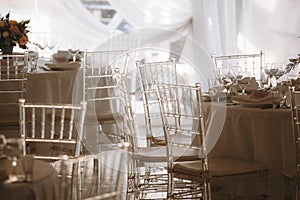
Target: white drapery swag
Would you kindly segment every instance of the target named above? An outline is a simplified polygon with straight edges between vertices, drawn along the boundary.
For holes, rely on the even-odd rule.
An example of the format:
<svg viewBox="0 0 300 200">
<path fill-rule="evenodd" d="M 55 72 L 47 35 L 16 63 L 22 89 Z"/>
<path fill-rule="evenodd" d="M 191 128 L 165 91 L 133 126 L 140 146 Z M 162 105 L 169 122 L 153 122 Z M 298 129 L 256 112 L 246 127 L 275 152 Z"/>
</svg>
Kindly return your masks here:
<svg viewBox="0 0 300 200">
<path fill-rule="evenodd" d="M 287 63 L 289 58 L 299 54 L 300 39 L 298 37 L 300 34 L 300 13 L 299 15 L 300 4 L 300 0 L 287 0 L 283 1 L 277 0 L 229 0 L 225 1 L 213 0 L 207 1 L 191 0 L 193 3 L 193 24 L 194 38 L 207 49 L 208 52 L 218 55 L 234 54 L 239 53 L 253 53 L 264 49 L 266 53 L 266 62 L 280 62 Z"/>
<path fill-rule="evenodd" d="M 31 32 L 29 35 L 30 39 L 37 40 L 36 33 L 54 32 L 56 34 L 60 49 L 66 49 L 71 47 L 72 45 L 91 50 L 95 48 L 110 36 L 110 30 L 103 24 L 84 7 L 79 0 L 21 0 L 0 0 L 0 11 L 3 16 L 10 11 L 11 18 L 19 21 L 30 19 L 29 29 Z M 40 41 L 31 41 L 35 43 Z"/>
<path fill-rule="evenodd" d="M 300 7 L 300 0 L 287 0 L 283 1 L 277 0 L 229 0 L 225 1 L 213 0 L 206 1 L 200 0 L 183 0 L 179 1 L 169 0 L 162 1 L 156 0 L 109 0 L 112 6 L 130 23 L 135 27 L 145 27 L 166 28 L 178 32 L 183 35 L 189 35 L 191 29 L 193 39 L 206 49 L 209 54 L 224 55 L 228 54 L 249 53 L 255 53 L 265 49 L 266 55 L 266 62 L 288 62 L 289 58 L 295 56 L 299 50 L 300 40 L 298 37 L 300 34 L 300 15 L 298 11 Z"/>
<path fill-rule="evenodd" d="M 174 31 L 178 31 L 180 34 L 185 36 L 190 34 L 192 29 L 192 36 L 198 44 L 204 47 L 208 53 L 220 54 L 245 53 L 250 53 L 262 50 L 266 50 L 266 59 L 271 61 L 286 62 L 289 58 L 294 56 L 299 52 L 300 40 L 298 37 L 300 34 L 300 15 L 298 11 L 300 6 L 300 0 L 287 0 L 283 1 L 277 0 L 229 0 L 225 1 L 213 0 L 182 0 L 178 1 L 170 0 L 109 0 L 112 6 L 131 24 L 136 28 L 147 28 L 151 27 L 168 29 Z M 46 0 L 0 0 L 0 12 L 5 15 L 9 10 L 11 13 L 11 17 L 18 20 L 31 19 L 30 25 L 33 33 L 39 31 L 60 30 L 60 48 L 67 48 L 75 44 L 78 46 L 92 50 L 104 41 L 108 39 L 111 33 L 108 27 L 100 23 L 96 17 L 90 14 L 80 2 L 79 0 L 54 0 L 50 1 Z M 173 37 L 162 35 L 152 36 L 148 41 L 151 39 L 156 42 Z"/>
</svg>

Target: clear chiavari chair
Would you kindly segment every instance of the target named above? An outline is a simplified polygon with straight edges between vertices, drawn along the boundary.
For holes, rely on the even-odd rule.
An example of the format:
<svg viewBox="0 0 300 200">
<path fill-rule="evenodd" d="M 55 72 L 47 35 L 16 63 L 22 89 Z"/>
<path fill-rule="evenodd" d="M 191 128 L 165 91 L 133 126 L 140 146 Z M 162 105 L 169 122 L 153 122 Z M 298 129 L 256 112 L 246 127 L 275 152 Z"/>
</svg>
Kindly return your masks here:
<svg viewBox="0 0 300 200">
<path fill-rule="evenodd" d="M 81 154 L 82 148 L 83 128 L 84 118 L 85 120 L 86 103 L 82 102 L 80 105 L 66 104 L 34 104 L 25 102 L 25 99 L 19 99 L 20 117 L 20 136 L 24 139 L 25 143 L 23 151 L 23 155 L 30 154 L 34 155 L 35 158 L 52 162 L 61 158 L 59 157 L 66 154 L 72 157 L 77 157 Z"/>
<path fill-rule="evenodd" d="M 206 199 L 211 199 L 210 183 L 209 166 L 206 149 L 206 144 L 205 140 L 206 134 L 204 123 L 204 118 L 201 97 L 201 88 L 199 83 L 194 86 L 170 84 L 157 84 L 157 92 L 162 118 L 164 131 L 167 145 L 166 144 L 168 177 L 167 197 L 168 199 L 185 198 L 195 199 L 199 198 Z M 174 168 L 176 161 L 176 146 L 186 150 L 195 150 L 197 156 L 193 160 L 199 160 L 199 167 L 203 170 L 198 174 L 197 179 L 194 183 L 185 181 L 189 179 L 176 179 Z M 189 135 L 193 138 L 196 138 L 200 141 L 201 145 L 193 145 L 191 141 L 188 145 L 182 141 L 172 138 L 171 135 Z M 194 130 L 192 125 L 196 120 L 200 126 Z M 200 185 L 192 185 L 196 183 Z"/>
<path fill-rule="evenodd" d="M 157 145 L 165 145 L 165 139 L 163 135 L 161 120 L 161 116 L 159 108 L 159 104 L 157 99 L 155 86 L 154 82 L 160 83 L 177 84 L 178 80 L 177 81 L 176 59 L 171 59 L 171 60 L 156 62 L 150 62 L 146 63 L 139 61 L 136 62 L 136 65 L 139 76 L 140 84 L 140 88 L 142 95 L 144 111 L 145 122 L 146 126 L 146 137 L 148 146 Z M 190 138 L 183 137 L 178 139 L 190 141 Z"/>
<path fill-rule="evenodd" d="M 79 199 L 83 199 L 87 200 L 96 199 L 114 199 L 116 200 L 125 199 L 126 189 L 127 163 L 127 147 L 125 145 L 120 148 L 89 155 L 80 156 L 76 158 L 70 158 L 66 155 L 62 156 L 61 159 L 53 163 L 53 165 L 57 171 L 60 194 L 60 200 Z M 98 168 L 94 164 L 95 159 L 99 160 L 101 169 L 100 180 L 98 178 L 99 173 Z"/>
<path fill-rule="evenodd" d="M 119 96 L 116 84 L 115 75 L 114 69 L 117 67 L 125 72 L 126 72 L 127 68 L 127 58 L 125 50 L 116 50 L 112 51 L 106 51 L 84 52 L 83 55 L 83 100 L 87 101 L 87 106 L 86 123 L 95 123 L 95 125 L 99 124 L 99 127 L 108 139 L 113 142 L 120 139 L 118 128 L 116 125 L 117 122 L 122 119 L 122 115 L 120 114 L 119 101 Z"/>
<path fill-rule="evenodd" d="M 300 144 L 300 93 L 299 88 L 298 88 L 295 80 L 292 80 L 290 84 L 290 103 L 291 119 L 292 129 L 293 139 L 295 151 L 295 164 L 296 165 L 291 168 L 283 169 L 283 176 L 289 180 L 291 184 L 292 188 L 292 190 L 288 193 L 289 197 L 285 197 L 288 199 L 292 199 L 299 200 L 300 198 Z"/>
<path fill-rule="evenodd" d="M 164 131 L 167 143 L 167 153 L 169 182 L 168 185 L 168 197 L 173 198 L 220 199 L 236 199 L 240 198 L 249 199 L 268 199 L 268 179 L 267 181 L 268 167 L 264 164 L 259 162 L 230 158 L 208 158 L 207 155 L 205 142 L 209 137 L 206 132 L 205 122 L 206 122 L 202 107 L 203 107 L 200 85 L 191 86 L 168 84 L 157 84 L 157 89 L 163 122 Z M 254 191 L 258 193 L 252 193 L 240 194 L 240 191 L 230 190 L 225 185 L 234 181 L 240 183 L 241 180 L 258 182 L 263 186 L 262 191 Z M 192 160 L 184 162 L 180 162 L 176 161 L 175 156 L 176 151 L 175 146 L 185 147 L 186 151 L 192 149 L 197 151 L 199 156 Z M 169 136 L 175 132 L 181 134 L 186 134 L 193 135 L 193 141 L 188 145 Z M 196 182 L 200 185 L 193 186 Z"/>
<path fill-rule="evenodd" d="M 140 135 L 136 128 L 137 124 L 136 124 L 131 102 L 130 94 L 128 91 L 128 84 L 126 75 L 116 72 L 117 76 L 117 81 L 120 92 L 121 101 L 124 113 L 124 122 L 122 128 L 125 137 L 125 141 L 130 142 L 129 151 L 131 162 L 130 162 L 128 178 L 128 196 L 132 195 L 136 198 L 141 199 L 152 199 L 163 198 L 166 196 L 168 179 L 165 168 L 167 165 L 167 156 L 166 147 L 161 145 L 157 146 L 141 146 L 138 135 Z M 174 153 L 177 162 L 182 161 L 192 160 L 196 158 L 197 154 L 194 150 L 186 149 L 179 147 L 173 147 L 177 150 Z"/>
<path fill-rule="evenodd" d="M 211 57 L 213 61 L 215 69 L 215 73 L 219 73 L 222 69 L 228 69 L 228 70 L 232 67 L 234 67 L 239 66 L 240 70 L 249 72 L 251 76 L 251 77 L 255 77 L 256 79 L 260 84 L 261 87 L 262 85 L 263 78 L 264 74 L 265 58 L 265 52 L 263 51 L 258 52 L 260 53 L 246 54 L 240 54 L 224 55 L 220 55 L 218 56 L 213 54 Z"/>
<path fill-rule="evenodd" d="M 26 54 L 14 54 L 10 55 L 0 55 L 0 102 L 1 110 L 0 129 L 6 131 L 10 130 L 14 130 L 18 132 L 19 128 L 19 117 L 18 98 L 26 98 L 26 89 L 27 73 Z M 10 137 L 10 134 L 5 136 Z"/>
</svg>

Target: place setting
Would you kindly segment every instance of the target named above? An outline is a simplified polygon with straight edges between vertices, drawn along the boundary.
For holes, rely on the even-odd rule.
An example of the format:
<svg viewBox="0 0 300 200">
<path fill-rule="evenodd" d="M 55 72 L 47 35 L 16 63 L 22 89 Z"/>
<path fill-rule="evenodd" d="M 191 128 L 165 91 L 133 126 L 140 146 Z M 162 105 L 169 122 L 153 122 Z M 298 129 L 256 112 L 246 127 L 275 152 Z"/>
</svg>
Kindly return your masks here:
<svg viewBox="0 0 300 200">
<path fill-rule="evenodd" d="M 76 70 L 81 66 L 81 62 L 82 56 L 81 58 L 82 52 L 78 50 L 80 49 L 73 50 L 75 49 L 70 49 L 67 51 L 59 51 L 56 53 L 52 55 L 52 61 L 50 62 L 45 63 L 43 66 L 40 66 L 41 69 L 48 71 L 52 70 L 55 71 L 69 71 Z"/>
</svg>

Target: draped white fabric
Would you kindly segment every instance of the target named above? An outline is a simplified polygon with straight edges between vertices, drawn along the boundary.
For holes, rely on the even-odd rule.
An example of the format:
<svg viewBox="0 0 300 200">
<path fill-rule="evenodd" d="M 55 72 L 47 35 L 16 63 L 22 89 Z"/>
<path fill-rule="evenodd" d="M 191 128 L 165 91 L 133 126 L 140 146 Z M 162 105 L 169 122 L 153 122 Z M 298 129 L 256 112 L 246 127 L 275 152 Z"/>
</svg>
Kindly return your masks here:
<svg viewBox="0 0 300 200">
<path fill-rule="evenodd" d="M 220 55 L 242 53 L 254 53 L 264 49 L 266 53 L 266 62 L 282 62 L 287 63 L 289 58 L 297 55 L 299 51 L 300 41 L 298 37 L 300 34 L 300 16 L 299 14 L 300 0 L 287 0 L 283 1 L 277 0 L 266 0 L 262 1 L 256 0 L 234 0 L 220 1 L 216 0 L 204 1 L 193 0 L 193 24 L 194 38 L 207 49 L 208 52 Z"/>
<path fill-rule="evenodd" d="M 139 0 L 128 0 L 124 1 L 120 0 L 109 0 L 110 4 L 128 21 L 135 27 L 152 28 L 164 28 L 168 29 L 182 33 L 187 33 L 191 25 L 192 14 L 191 12 L 191 4 L 190 0 L 179 0 L 181 1 L 167 0 L 162 1 L 160 0 L 143 1 Z"/>
<path fill-rule="evenodd" d="M 266 62 L 287 62 L 290 57 L 296 56 L 299 50 L 300 40 L 298 37 L 300 34 L 300 16 L 299 12 L 300 4 L 300 0 L 287 0 L 283 1 L 277 0 L 229 0 L 225 1 L 213 0 L 208 1 L 190 0 L 179 0 L 181 1 L 167 0 L 162 1 L 156 0 L 109 0 L 110 4 L 135 28 L 147 28 L 151 27 L 168 29 L 172 32 L 177 31 L 182 35 L 188 35 L 192 32 L 192 36 L 198 44 L 204 47 L 208 54 L 213 54 L 252 53 L 261 50 L 266 50 Z M 75 44 L 84 48 L 91 49 L 95 48 L 109 37 L 111 30 L 86 10 L 79 0 L 54 0 L 50 1 L 46 0 L 0 0 L 0 12 L 5 15 L 9 10 L 11 13 L 11 17 L 19 20 L 24 19 L 31 19 L 31 24 L 32 32 L 55 30 L 60 30 L 60 35 L 59 40 L 61 48 L 67 48 Z M 163 41 L 166 37 L 171 41 L 178 39 L 170 40 L 171 36 L 164 34 L 151 36 L 148 41 L 152 40 L 158 42 Z"/>
<path fill-rule="evenodd" d="M 64 49 L 68 48 L 73 45 L 91 50 L 95 48 L 108 38 L 111 31 L 103 24 L 84 7 L 79 0 L 21 0 L 0 0 L 0 12 L 4 15 L 10 11 L 11 19 L 22 20 L 31 19 L 30 28 L 31 34 L 29 39 L 33 42 L 42 42 L 40 41 L 32 41 L 33 40 L 39 40 L 35 33 L 53 32 L 58 33 L 57 38 L 59 44 L 59 48 Z"/>
</svg>

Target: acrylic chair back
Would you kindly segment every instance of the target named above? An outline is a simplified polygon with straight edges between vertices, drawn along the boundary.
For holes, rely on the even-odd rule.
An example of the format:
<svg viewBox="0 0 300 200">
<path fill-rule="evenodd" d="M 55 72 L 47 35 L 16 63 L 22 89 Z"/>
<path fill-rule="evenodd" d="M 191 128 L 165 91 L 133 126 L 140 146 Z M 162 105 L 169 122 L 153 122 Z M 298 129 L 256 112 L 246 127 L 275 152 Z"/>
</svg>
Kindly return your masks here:
<svg viewBox="0 0 300 200">
<path fill-rule="evenodd" d="M 137 143 L 135 124 L 134 118 L 133 109 L 131 101 L 131 97 L 128 88 L 127 74 L 121 74 L 118 68 L 116 68 L 116 78 L 121 101 L 121 106 L 123 118 L 122 123 L 120 123 L 120 128 L 122 131 L 124 137 L 124 141 L 129 143 L 130 145 L 130 149 L 133 153 L 137 152 L 138 148 L 138 141 Z"/>
<path fill-rule="evenodd" d="M 99 125 L 101 129 L 111 140 L 120 139 L 118 127 L 116 124 L 122 117 L 120 114 L 120 99 L 116 83 L 115 71 L 114 70 L 117 66 L 120 70 L 127 71 L 127 51 L 123 50 L 116 50 L 114 51 L 106 51 L 84 52 L 83 59 L 83 98 L 87 103 L 87 116 L 86 118 L 89 123 L 94 122 Z"/>
<path fill-rule="evenodd" d="M 76 158 L 70 158 L 66 155 L 61 157 L 61 159 L 52 164 L 57 171 L 59 179 L 60 198 L 61 200 L 78 199 L 114 199 L 118 200 L 123 198 L 126 191 L 127 160 L 127 150 L 125 146 L 94 154 L 81 156 Z M 98 162 L 97 166 L 94 162 Z"/>
<path fill-rule="evenodd" d="M 300 92 L 299 90 L 295 90 L 295 88 L 296 87 L 292 86 L 290 88 L 291 100 L 290 98 L 291 104 L 291 115 L 292 121 L 293 135 L 296 153 L 296 171 L 299 172 L 295 174 L 300 174 Z"/>
<path fill-rule="evenodd" d="M 255 77 L 258 82 L 262 85 L 262 80 L 264 76 L 265 56 L 265 55 L 264 51 L 260 51 L 259 53 L 247 54 L 240 54 L 224 55 L 220 55 L 218 56 L 213 54 L 211 57 L 213 61 L 214 66 L 215 74 L 220 74 L 220 70 L 224 68 L 228 70 L 232 67 L 239 67 L 241 71 L 246 71 L 250 73 L 251 77 Z"/>
<path fill-rule="evenodd" d="M 163 135 L 160 112 L 159 107 L 158 101 L 156 95 L 155 82 L 160 83 L 177 84 L 177 79 L 176 60 L 172 59 L 167 61 L 155 62 L 144 63 L 140 61 L 136 61 L 136 65 L 139 76 L 140 84 L 140 88 L 142 95 L 144 110 L 145 121 L 146 127 L 146 134 L 148 146 L 156 145 L 160 143 L 161 144 L 165 144 L 165 140 L 161 141 L 155 140 L 156 136 L 161 136 Z"/>
<path fill-rule="evenodd" d="M 60 156 L 66 154 L 72 157 L 78 157 L 80 154 L 82 149 L 83 135 L 83 125 L 85 117 L 86 103 L 82 101 L 80 105 L 66 104 L 39 104 L 25 103 L 25 99 L 19 99 L 20 107 L 20 131 L 21 137 L 25 139 L 26 147 L 23 151 L 23 155 L 29 154 L 33 154 L 35 158 L 53 161 L 60 159 Z"/>
<path fill-rule="evenodd" d="M 26 94 L 27 70 L 26 54 L 13 54 L 11 55 L 0 55 L 0 98 L 1 116 L 5 116 L 6 118 L 0 117 L 0 124 L 1 128 L 7 128 L 15 126 L 16 130 L 18 130 L 19 113 L 18 104 L 18 98 L 25 98 Z"/>
<path fill-rule="evenodd" d="M 162 84 L 156 83 L 157 91 L 157 95 L 161 112 L 166 143 L 168 171 L 169 171 L 168 195 L 172 196 L 174 189 L 174 179 L 172 173 L 176 159 L 173 155 L 174 146 L 182 147 L 188 149 L 194 149 L 198 151 L 198 159 L 202 161 L 201 163 L 203 171 L 202 181 L 203 185 L 203 195 L 204 199 L 209 199 L 210 195 L 210 185 L 208 175 L 209 172 L 205 138 L 206 134 L 206 130 L 204 125 L 203 112 L 201 97 L 201 88 L 199 82 L 194 86 L 170 84 Z M 180 140 L 176 140 L 176 137 L 172 137 L 172 135 L 178 136 L 182 134 L 191 136 L 191 143 L 188 144 Z M 197 124 L 201 127 L 196 127 L 192 125 Z M 194 144 L 192 141 L 197 140 L 198 142 Z"/>
</svg>

